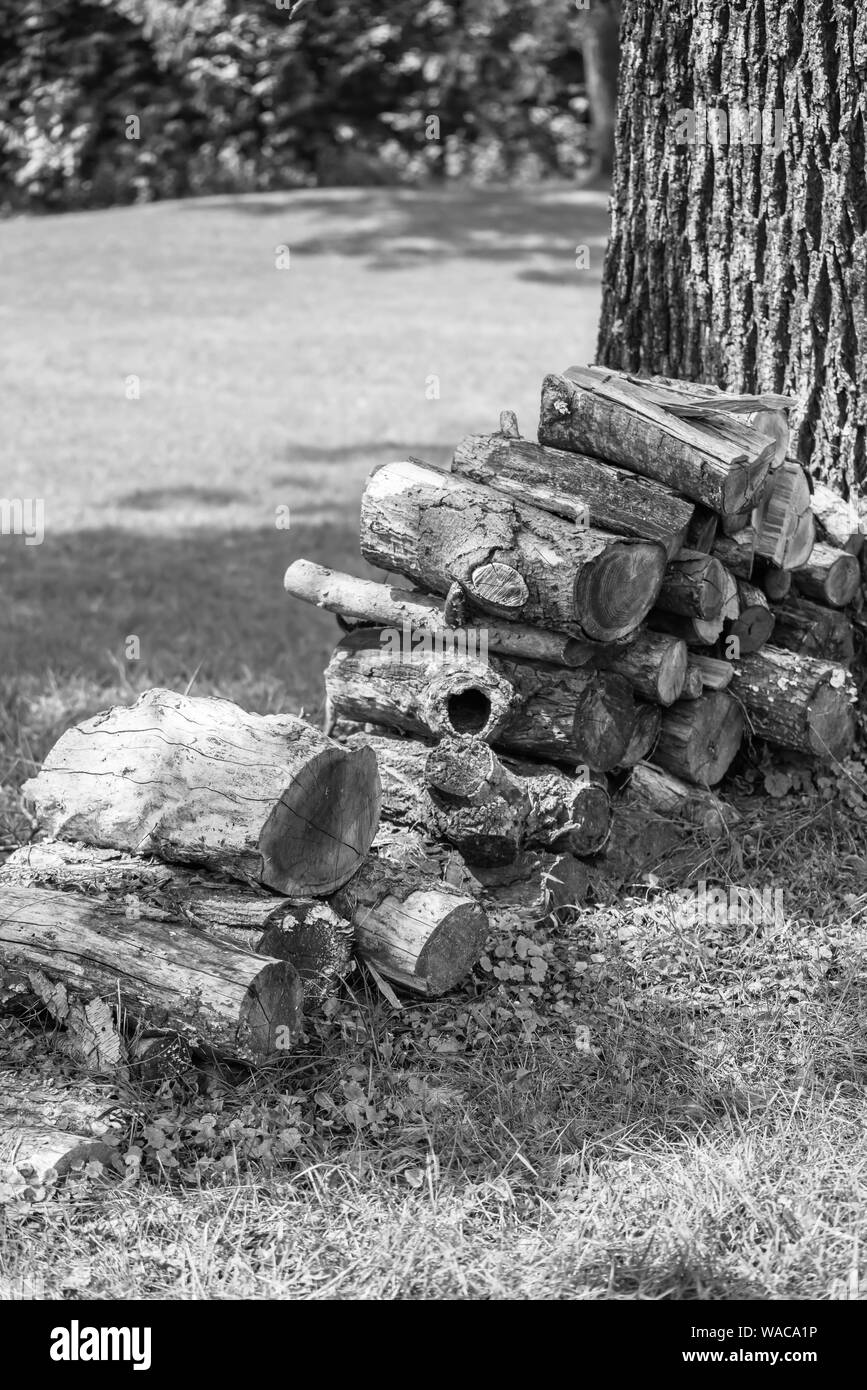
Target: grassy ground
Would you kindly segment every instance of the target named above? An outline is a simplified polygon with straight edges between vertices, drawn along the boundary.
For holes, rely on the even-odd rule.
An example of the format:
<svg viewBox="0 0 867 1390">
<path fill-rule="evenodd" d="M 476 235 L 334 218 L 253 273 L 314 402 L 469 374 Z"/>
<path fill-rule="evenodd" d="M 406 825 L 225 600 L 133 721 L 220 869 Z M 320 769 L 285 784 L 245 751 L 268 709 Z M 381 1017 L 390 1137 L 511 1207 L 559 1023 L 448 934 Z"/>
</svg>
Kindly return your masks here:
<svg viewBox="0 0 867 1390">
<path fill-rule="evenodd" d="M 0 1290 L 13 1296 L 697 1299 L 863 1298 L 867 1156 L 864 1125 L 867 866 L 862 763 L 793 784 L 788 796 L 763 796 L 761 765 L 745 761 L 733 786 L 747 817 L 735 840 L 664 857 L 558 934 L 507 921 L 466 988 L 435 1004 L 394 1010 L 360 972 L 288 1063 L 253 1077 L 185 1077 L 153 1094 L 87 1083 L 116 1119 L 125 1180 L 77 1174 L 57 1193 L 0 1186 Z M 6 495 L 45 498 L 45 544 L 0 541 L 3 842 L 8 849 L 31 830 L 16 788 L 70 721 L 155 682 L 228 694 L 255 708 L 317 711 L 333 622 L 282 600 L 281 571 L 298 554 L 355 569 L 359 487 L 374 463 L 410 453 L 443 463 L 460 434 L 489 427 L 507 404 L 531 434 L 542 373 L 592 357 L 606 207 L 599 193 L 420 194 L 378 190 L 202 202 L 6 224 L 1 230 L 2 368 L 11 386 L 3 420 Z M 675 913 L 675 890 L 698 880 L 784 888 L 784 925 L 685 926 Z M 0 1065 L 63 1085 L 76 1076 L 42 1017 L 9 1014 L 0 1021 Z M 574 270 L 575 244 L 591 245 L 591 271 Z M 273 268 L 278 244 L 290 246 L 291 269 Z M 140 637 L 141 660 L 125 660 L 125 640 Z M 140 377 L 140 400 L 123 396 L 128 375 Z M 429 375 L 440 377 L 440 399 L 426 399 Z M 281 505 L 290 507 L 290 529 L 275 525 Z"/>
</svg>

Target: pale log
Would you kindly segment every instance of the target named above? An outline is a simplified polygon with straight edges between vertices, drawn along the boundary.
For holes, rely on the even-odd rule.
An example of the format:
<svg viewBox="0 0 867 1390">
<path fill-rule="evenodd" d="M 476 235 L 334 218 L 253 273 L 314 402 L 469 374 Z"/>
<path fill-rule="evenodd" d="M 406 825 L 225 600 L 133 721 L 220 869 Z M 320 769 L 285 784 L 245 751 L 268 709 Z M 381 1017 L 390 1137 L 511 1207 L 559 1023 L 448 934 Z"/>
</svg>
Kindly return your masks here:
<svg viewBox="0 0 867 1390">
<path fill-rule="evenodd" d="M 791 592 L 793 580 L 791 571 L 763 564 L 757 567 L 757 572 L 756 576 L 767 598 L 773 603 L 783 600 Z"/>
<path fill-rule="evenodd" d="M 627 537 L 657 541 L 665 546 L 669 560 L 679 552 L 694 510 L 692 504 L 662 485 L 583 454 L 545 447 L 532 441 L 495 434 L 470 436 L 463 439 L 454 454 L 453 471 L 479 484 L 487 485 L 523 504 L 528 503 L 576 523 Z"/>
<path fill-rule="evenodd" d="M 854 599 L 860 584 L 860 571 L 858 559 L 850 553 L 839 550 L 825 543 L 819 543 L 814 546 L 808 562 L 805 566 L 794 570 L 794 582 L 798 590 L 810 599 L 836 607 L 844 607 Z"/>
<path fill-rule="evenodd" d="M 774 450 L 773 444 L 745 426 L 742 439 L 736 444 L 719 434 L 712 425 L 681 419 L 643 397 L 640 388 L 606 374 L 571 367 L 564 376 L 548 375 L 543 383 L 539 438 L 542 443 L 608 459 L 630 471 L 650 477 L 716 512 L 738 512 L 754 502 L 767 476 Z"/>
<path fill-rule="evenodd" d="M 658 542 L 627 540 L 590 527 L 579 527 L 532 506 L 521 506 L 498 492 L 416 462 L 399 462 L 381 466 L 369 476 L 362 501 L 360 534 L 362 555 L 372 564 L 403 574 L 433 593 L 447 593 L 453 583 L 461 584 L 471 607 L 496 616 L 597 641 L 617 640 L 639 626 L 661 585 L 666 553 Z"/>
<path fill-rule="evenodd" d="M 704 690 L 724 690 L 730 685 L 733 677 L 733 670 L 731 662 L 697 652 L 690 655 L 690 668 L 699 672 Z"/>
<path fill-rule="evenodd" d="M 0 892 L 0 961 L 10 969 L 26 975 L 39 971 L 76 996 L 119 1004 L 140 1022 L 160 1028 L 170 1028 L 185 1038 L 241 1058 L 257 1058 L 283 1051 L 298 1037 L 302 1024 L 302 984 L 290 962 L 257 956 L 204 936 L 190 927 L 132 919 L 114 904 L 95 902 L 49 888 L 16 887 L 4 884 Z"/>
<path fill-rule="evenodd" d="M 854 688 L 845 668 L 830 661 L 809 657 L 766 645 L 761 651 L 735 662 L 731 690 L 746 709 L 749 732 L 780 746 L 810 753 L 827 760 L 837 760 L 847 756 L 853 746 L 855 727 L 853 703 Z"/>
<path fill-rule="evenodd" d="M 813 522 L 804 518 L 809 516 L 811 496 L 806 474 L 799 465 L 787 460 L 768 482 L 754 515 L 755 541 L 756 554 L 783 568 L 794 568 L 808 557 L 813 533 Z"/>
<path fill-rule="evenodd" d="M 154 688 L 130 706 L 118 706 L 65 732 L 49 753 L 40 773 L 23 786 L 45 829 L 54 836 L 201 865 L 294 896 L 316 896 L 333 891 L 355 873 L 374 838 L 378 824 L 380 791 L 375 759 L 368 751 L 347 751 L 292 715 L 259 716 L 221 699 L 188 697 Z"/>
<path fill-rule="evenodd" d="M 696 700 L 700 698 L 705 690 L 701 670 L 691 662 L 687 669 L 680 699 L 685 700 Z"/>
<path fill-rule="evenodd" d="M 679 703 L 664 712 L 660 737 L 654 753 L 655 762 L 676 776 L 701 786 L 713 786 L 725 775 L 739 748 L 744 729 L 743 715 L 737 701 L 726 691 L 712 691 L 693 701 Z"/>
</svg>

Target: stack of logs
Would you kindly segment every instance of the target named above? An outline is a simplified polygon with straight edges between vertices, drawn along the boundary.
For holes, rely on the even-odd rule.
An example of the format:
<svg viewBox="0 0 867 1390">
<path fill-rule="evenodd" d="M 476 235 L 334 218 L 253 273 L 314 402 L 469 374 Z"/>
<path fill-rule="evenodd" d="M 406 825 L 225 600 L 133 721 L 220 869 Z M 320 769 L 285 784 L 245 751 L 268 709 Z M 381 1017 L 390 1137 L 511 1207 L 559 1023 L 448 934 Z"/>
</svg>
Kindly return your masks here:
<svg viewBox="0 0 867 1390">
<path fill-rule="evenodd" d="M 723 834 L 736 817 L 715 789 L 747 735 L 831 761 L 845 757 L 853 742 L 852 626 L 843 611 L 859 590 L 861 534 L 855 507 L 809 480 L 790 455 L 787 398 L 727 396 L 709 387 L 575 367 L 544 381 L 538 443 L 520 437 L 513 413 L 503 412 L 498 433 L 463 439 L 448 474 L 416 460 L 384 464 L 368 478 L 361 507 L 361 553 L 386 581 L 356 578 L 297 559 L 285 576 L 288 593 L 337 614 L 345 632 L 326 670 L 326 732 L 290 715 L 251 715 L 226 701 L 154 691 L 64 733 L 26 790 L 44 837 L 14 852 L 0 871 L 0 990 L 34 992 L 62 1024 L 80 1056 L 146 1071 L 193 1046 L 235 1058 L 258 1059 L 286 1050 L 302 1033 L 304 1008 L 319 1006 L 347 972 L 353 947 L 392 1000 L 393 985 L 432 997 L 454 986 L 478 959 L 499 909 L 567 918 L 589 894 L 588 866 L 618 834 L 611 805 Z"/>
</svg>

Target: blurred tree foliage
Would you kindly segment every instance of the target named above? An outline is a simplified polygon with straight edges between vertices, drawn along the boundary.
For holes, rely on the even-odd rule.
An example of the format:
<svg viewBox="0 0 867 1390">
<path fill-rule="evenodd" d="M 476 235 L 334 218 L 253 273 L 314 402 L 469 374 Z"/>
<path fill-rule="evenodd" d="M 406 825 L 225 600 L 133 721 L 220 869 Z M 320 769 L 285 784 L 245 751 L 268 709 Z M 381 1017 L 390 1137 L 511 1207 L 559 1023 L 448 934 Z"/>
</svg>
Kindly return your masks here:
<svg viewBox="0 0 867 1390">
<path fill-rule="evenodd" d="M 370 183 L 465 175 L 486 180 L 571 175 L 588 162 L 587 104 L 583 82 L 580 9 L 541 0 L 409 0 L 306 0 L 293 12 L 290 0 L 0 0 L 0 205 L 50 208 L 92 206 L 209 192 L 259 190 L 317 183 Z"/>
</svg>

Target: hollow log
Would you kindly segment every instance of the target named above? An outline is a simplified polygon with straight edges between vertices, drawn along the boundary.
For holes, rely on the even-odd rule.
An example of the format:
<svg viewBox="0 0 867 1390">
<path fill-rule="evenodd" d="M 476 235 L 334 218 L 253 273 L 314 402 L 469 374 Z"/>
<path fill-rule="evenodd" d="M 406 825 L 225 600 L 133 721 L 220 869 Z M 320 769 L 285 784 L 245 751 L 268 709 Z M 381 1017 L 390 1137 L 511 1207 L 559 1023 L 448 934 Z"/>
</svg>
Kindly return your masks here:
<svg viewBox="0 0 867 1390">
<path fill-rule="evenodd" d="M 462 610 L 454 616 L 448 614 L 443 600 L 414 590 L 401 589 L 328 569 L 300 558 L 285 571 L 284 588 L 292 596 L 350 619 L 399 630 L 407 646 L 426 632 L 437 638 L 442 649 L 449 647 L 474 655 L 485 649 L 501 654 L 571 666 L 581 666 L 589 660 L 595 645 L 565 634 L 489 618 L 474 618 Z"/>
<path fill-rule="evenodd" d="M 563 668 L 494 657 L 487 663 L 450 654 L 403 650 L 393 654 L 376 629 L 363 629 L 347 635 L 335 650 L 324 675 L 331 710 L 347 720 L 372 721 L 424 738 L 473 735 L 513 753 L 607 770 L 619 763 L 632 731 L 634 704 L 630 685 L 614 673 Z"/>
<path fill-rule="evenodd" d="M 854 657 L 854 630 L 851 623 L 840 610 L 795 597 L 785 600 L 774 608 L 775 625 L 774 634 L 774 646 L 808 656 L 812 656 L 847 665 Z"/>
<path fill-rule="evenodd" d="M 435 879 L 428 871 L 415 868 L 411 862 L 391 861 L 387 852 L 379 849 L 372 854 L 355 878 L 331 900 L 336 910 L 352 922 L 357 950 L 388 980 L 422 996 L 436 997 L 453 988 L 476 965 L 488 935 L 488 917 L 475 898 Z"/>
<path fill-rule="evenodd" d="M 548 445 L 608 459 L 631 472 L 650 477 L 714 511 L 736 513 L 751 505 L 760 493 L 774 453 L 773 443 L 744 426 L 738 444 L 720 434 L 713 424 L 682 419 L 650 401 L 635 384 L 614 378 L 612 374 L 571 367 L 563 376 L 549 375 L 543 382 L 539 441 Z"/>
<path fill-rule="evenodd" d="M 345 750 L 293 715 L 253 715 L 224 699 L 186 697 L 154 688 L 130 706 L 118 706 L 65 732 L 48 754 L 41 772 L 23 786 L 46 830 L 54 836 L 206 866 L 244 881 L 302 897 L 326 894 L 344 883 L 358 869 L 376 833 L 380 795 L 375 759 L 370 752 Z"/>
<path fill-rule="evenodd" d="M 629 642 L 616 648 L 597 648 L 593 658 L 595 668 L 611 671 L 626 678 L 637 693 L 647 700 L 666 706 L 675 702 L 680 696 L 686 674 L 687 650 L 685 642 L 679 638 L 641 628 Z"/>
<path fill-rule="evenodd" d="M 415 827 L 454 846 L 468 863 L 509 863 L 524 847 L 587 854 L 595 852 L 607 837 L 611 809 L 605 787 L 587 778 L 570 776 L 560 768 L 499 758 L 488 745 L 475 738 L 444 738 L 437 746 L 416 741 L 361 734 L 348 739 L 354 747 L 363 742 L 372 747 L 377 756 L 383 788 L 383 812 L 384 818 Z"/>
<path fill-rule="evenodd" d="M 738 646 L 731 649 L 735 655 L 746 654 L 759 650 L 770 638 L 774 630 L 775 619 L 765 594 L 760 588 L 739 578 L 736 582 L 739 605 L 739 612 L 737 618 L 727 623 L 725 629 L 726 639 L 735 638 Z"/>
<path fill-rule="evenodd" d="M 186 926 L 131 919 L 113 904 L 94 902 L 49 888 L 14 887 L 5 883 L 0 891 L 0 960 L 10 969 L 28 975 L 38 970 L 76 996 L 121 1004 L 130 1014 L 145 1024 L 172 1029 L 184 1037 L 238 1058 L 256 1058 L 285 1050 L 298 1037 L 302 1024 L 302 984 L 290 962 L 256 956 L 205 936 Z"/>
<path fill-rule="evenodd" d="M 726 584 L 722 563 L 708 553 L 682 551 L 677 559 L 668 564 L 655 607 L 681 615 L 712 621 L 720 616 Z"/>
<path fill-rule="evenodd" d="M 522 506 L 528 503 L 581 525 L 596 527 L 611 534 L 661 542 L 670 560 L 679 552 L 694 510 L 692 504 L 662 485 L 583 454 L 545 447 L 532 441 L 494 434 L 466 436 L 457 447 L 452 464 L 455 473 L 515 498 Z"/>
<path fill-rule="evenodd" d="M 811 503 L 812 510 L 817 521 L 822 541 L 848 553 L 859 556 L 863 546 L 866 515 L 862 516 L 861 508 L 852 501 L 846 502 L 840 494 L 823 482 L 814 482 Z"/>
<path fill-rule="evenodd" d="M 726 691 L 714 691 L 688 702 L 680 702 L 664 712 L 661 731 L 654 755 L 657 764 L 676 776 L 700 786 L 713 786 L 725 775 L 739 748 L 744 728 L 743 716 L 737 701 Z"/>
<path fill-rule="evenodd" d="M 854 742 L 855 722 L 853 704 L 854 688 L 844 666 L 765 645 L 761 651 L 735 662 L 731 690 L 745 708 L 750 732 L 774 744 L 815 755 L 826 760 L 837 760 L 847 756 Z"/>
<path fill-rule="evenodd" d="M 368 478 L 362 502 L 360 535 L 362 555 L 371 563 L 403 574 L 433 593 L 446 593 L 454 582 L 462 586 L 471 609 L 597 641 L 617 640 L 639 626 L 660 587 L 666 558 L 664 548 L 656 542 L 627 540 L 589 527 L 581 527 L 457 476 L 415 462 L 397 462 L 377 468 Z"/>
<path fill-rule="evenodd" d="M 816 601 L 840 608 L 844 607 L 854 599 L 860 585 L 860 571 L 858 559 L 850 553 L 842 551 L 824 543 L 814 545 L 808 564 L 794 570 L 794 583 L 799 592 Z"/>
<path fill-rule="evenodd" d="M 671 774 L 642 761 L 634 767 L 625 792 L 627 802 L 645 808 L 661 818 L 678 821 L 699 829 L 712 837 L 718 837 L 727 833 L 741 818 L 736 810 L 713 793 L 681 780 Z"/>
</svg>

